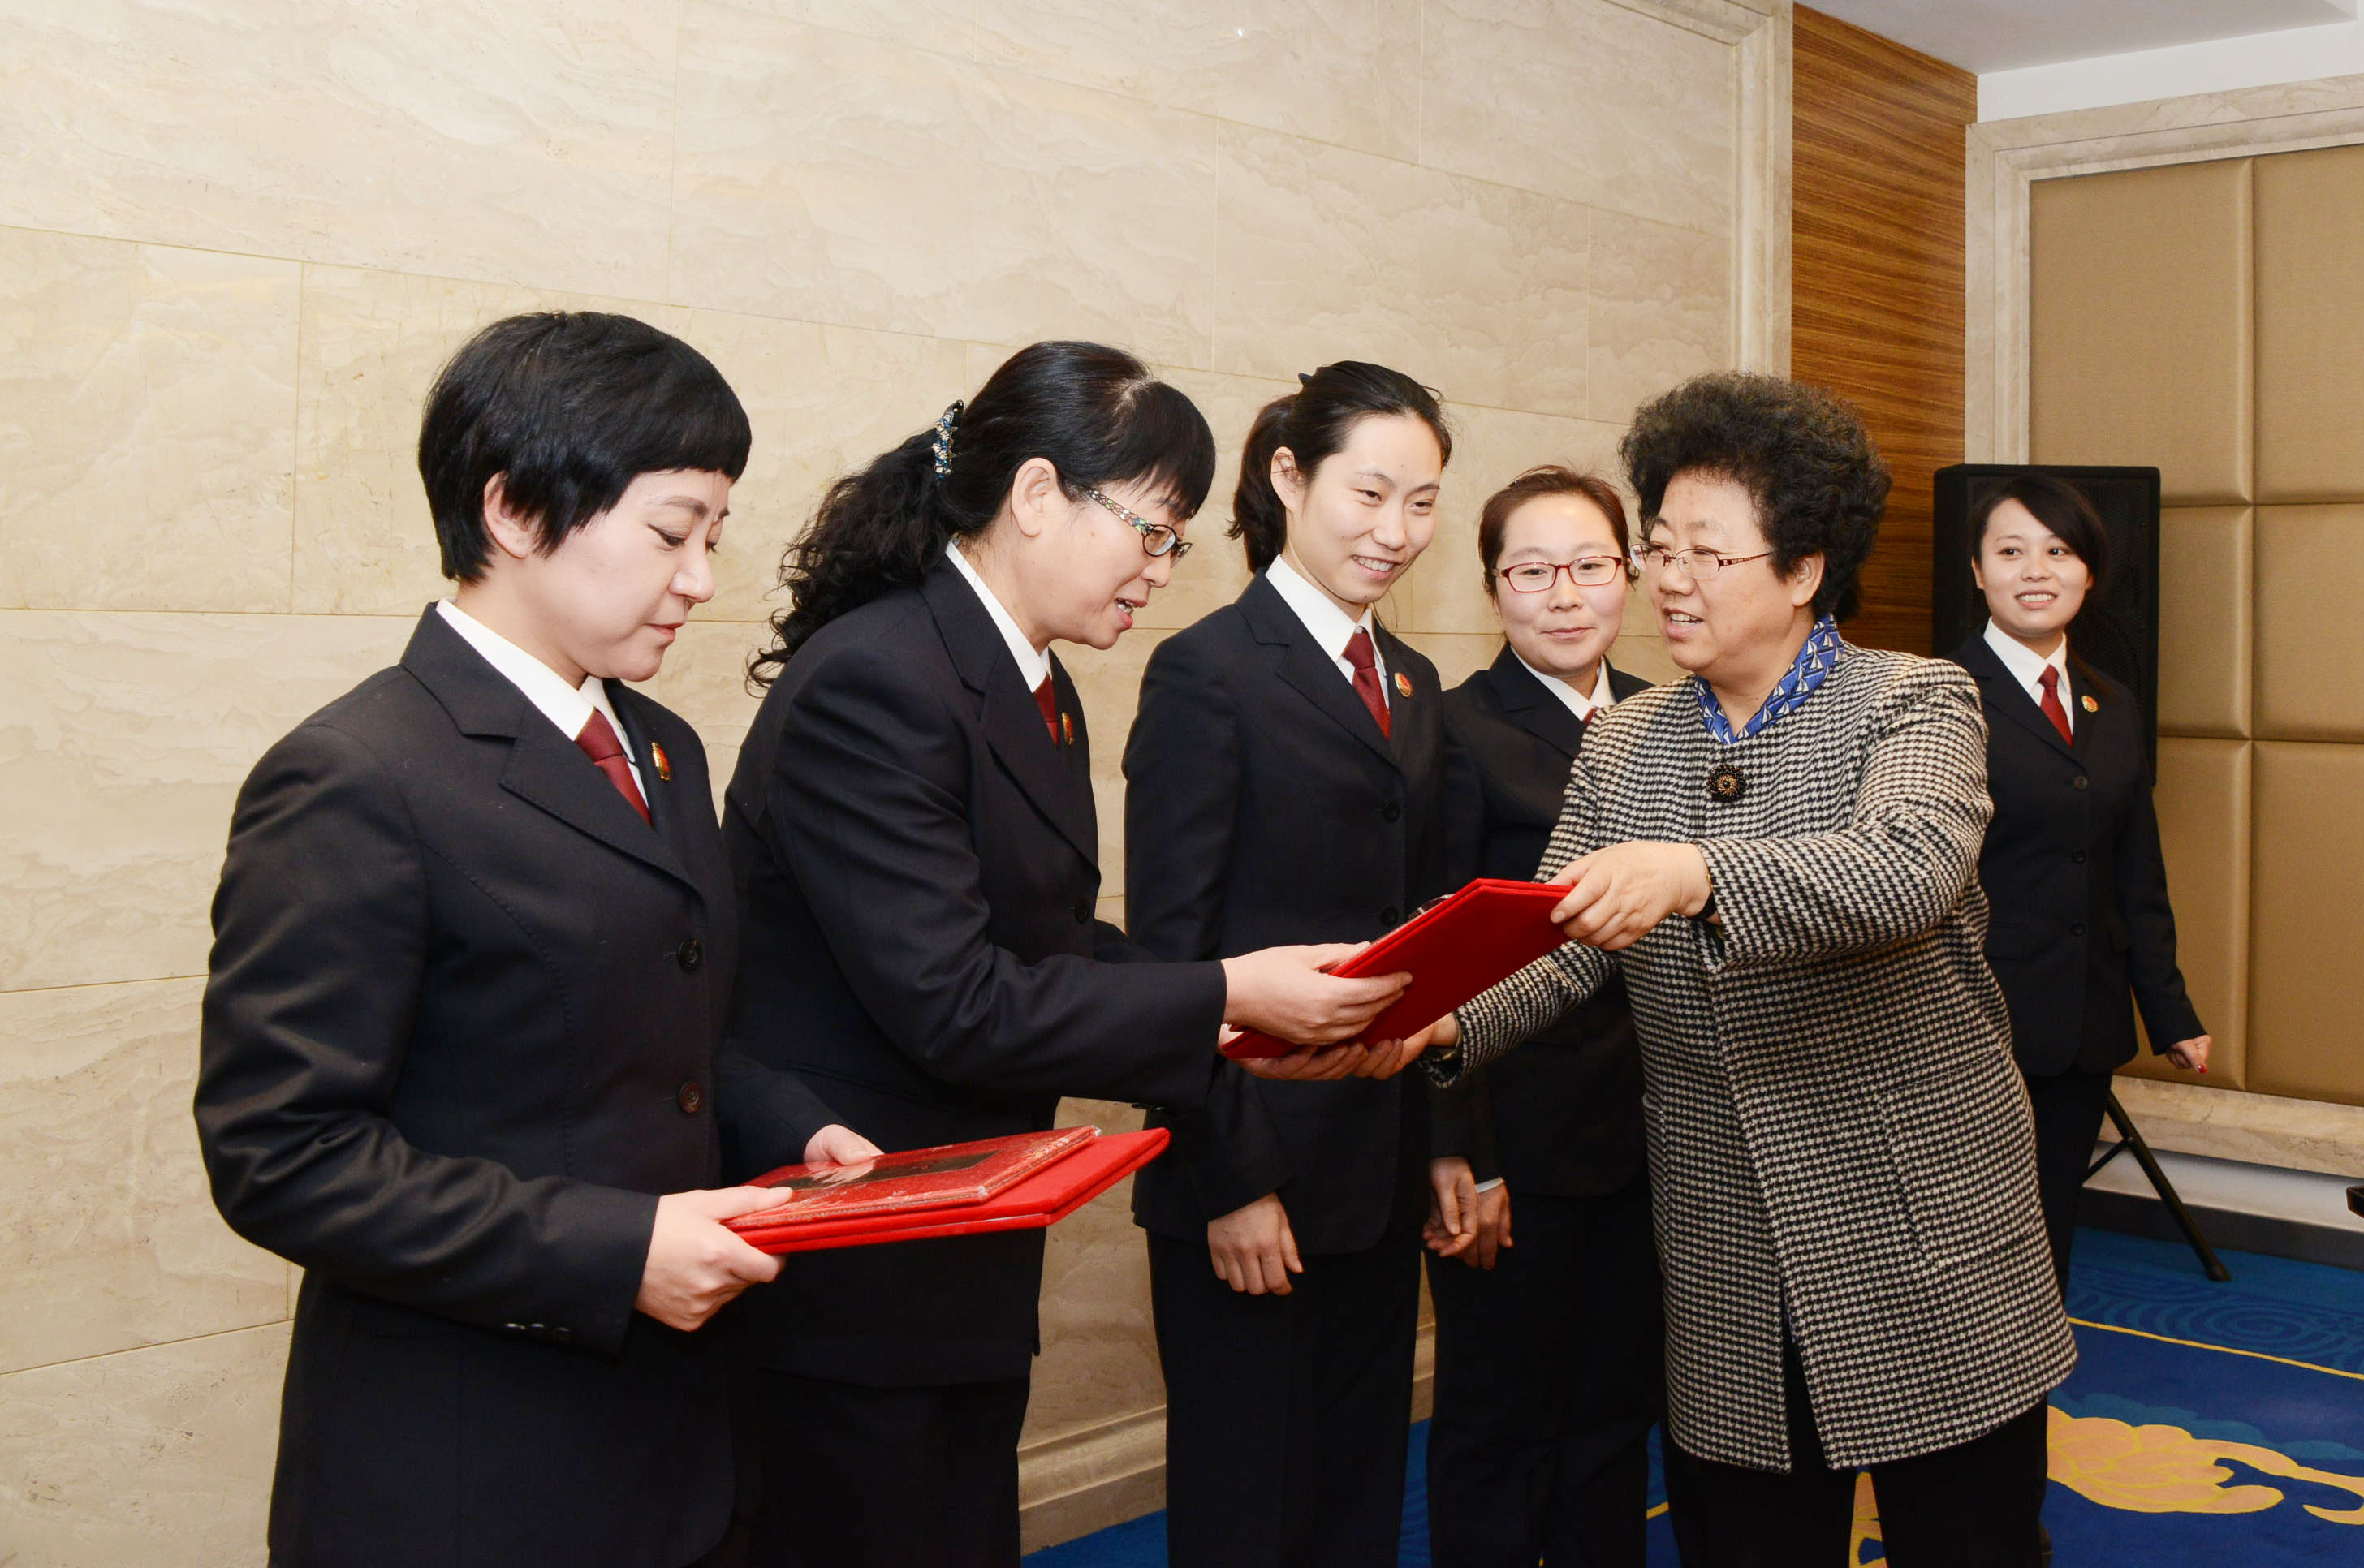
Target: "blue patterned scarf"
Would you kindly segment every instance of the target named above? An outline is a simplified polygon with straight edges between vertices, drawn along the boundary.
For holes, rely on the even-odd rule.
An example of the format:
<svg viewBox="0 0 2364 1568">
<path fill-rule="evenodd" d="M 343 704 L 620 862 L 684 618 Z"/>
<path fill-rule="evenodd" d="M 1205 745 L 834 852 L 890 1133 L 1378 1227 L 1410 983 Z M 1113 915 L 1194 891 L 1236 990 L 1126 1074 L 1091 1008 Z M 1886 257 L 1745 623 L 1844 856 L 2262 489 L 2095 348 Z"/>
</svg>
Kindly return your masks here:
<svg viewBox="0 0 2364 1568">
<path fill-rule="evenodd" d="M 1692 676 L 1694 694 L 1703 720 L 1715 741 L 1728 745 L 1755 735 L 1801 706 L 1835 668 L 1841 646 L 1834 618 L 1826 615 L 1817 620 L 1790 669 L 1736 735 L 1705 680 Z"/>
</svg>

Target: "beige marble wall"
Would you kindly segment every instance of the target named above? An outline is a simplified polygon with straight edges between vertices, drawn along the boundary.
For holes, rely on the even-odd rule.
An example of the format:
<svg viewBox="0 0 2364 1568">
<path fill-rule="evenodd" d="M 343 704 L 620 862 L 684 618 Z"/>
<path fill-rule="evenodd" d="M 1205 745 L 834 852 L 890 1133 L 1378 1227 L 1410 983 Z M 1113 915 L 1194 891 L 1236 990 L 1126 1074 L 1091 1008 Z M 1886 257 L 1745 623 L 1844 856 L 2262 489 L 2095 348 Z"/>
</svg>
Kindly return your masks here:
<svg viewBox="0 0 2364 1568">
<path fill-rule="evenodd" d="M 1459 437 L 1437 546 L 1388 610 L 1454 680 L 1491 657 L 1495 633 L 1474 569 L 1475 510 L 1486 489 L 1545 459 L 1606 465 L 1633 404 L 1695 369 L 1779 360 L 1786 316 L 1786 206 L 1787 0 L 1147 0 L 1115 10 L 1079 0 L 11 0 L 0 141 L 0 1560 L 14 1564 L 258 1564 L 292 1272 L 212 1217 L 187 1116 L 209 898 L 234 789 L 262 748 L 395 654 L 440 579 L 410 456 L 418 404 L 437 365 L 476 326 L 515 309 L 561 306 L 635 311 L 698 343 L 740 388 L 757 429 L 712 606 L 675 649 L 656 691 L 698 724 L 726 775 L 753 706 L 740 680 L 779 556 L 827 478 L 929 421 L 1017 345 L 1047 335 L 1105 337 L 1143 352 L 1201 403 L 1227 450 L 1298 371 L 1347 355 L 1391 361 L 1445 392 Z M 1058 1232 L 1046 1286 L 1048 1340 L 1029 1437 L 1030 1535 L 1047 1540 L 1155 1503 L 1160 1404 L 1137 1238 L 1113 1199 Z M 1110 914 L 1121 914 L 1121 751 L 1142 665 L 1155 639 L 1231 598 L 1246 576 L 1217 502 L 1185 571 L 1120 650 L 1072 659 L 1095 725 Z M 1645 674 L 1667 671 L 1656 637 L 1637 631 L 1617 657 Z M 1124 1107 L 1076 1104 L 1075 1117 L 1123 1121 Z"/>
</svg>

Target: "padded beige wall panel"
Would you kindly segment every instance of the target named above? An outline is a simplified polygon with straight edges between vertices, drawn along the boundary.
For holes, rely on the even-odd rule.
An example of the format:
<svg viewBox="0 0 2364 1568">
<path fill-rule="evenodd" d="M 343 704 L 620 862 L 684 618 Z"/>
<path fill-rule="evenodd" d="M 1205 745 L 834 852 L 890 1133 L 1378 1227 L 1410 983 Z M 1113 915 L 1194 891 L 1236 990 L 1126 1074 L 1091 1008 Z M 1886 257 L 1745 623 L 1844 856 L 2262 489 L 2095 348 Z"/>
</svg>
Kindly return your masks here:
<svg viewBox="0 0 2364 1568">
<path fill-rule="evenodd" d="M 2262 501 L 2364 500 L 2364 145 L 2275 155 L 2257 160 L 2255 173 L 2258 498 Z"/>
<path fill-rule="evenodd" d="M 2161 469 L 2164 501 L 2170 506 L 2232 504 L 2250 499 L 2251 300 L 2249 160 L 2234 160 L 2036 182 L 2030 191 L 2030 452 L 2035 462 L 2153 465 Z"/>
<path fill-rule="evenodd" d="M 2260 742 L 2256 747 L 2250 1005 L 2247 1087 L 2262 1093 L 2364 1105 L 2364 745 Z"/>
<path fill-rule="evenodd" d="M 2162 511 L 2159 550 L 2159 728 L 2163 735 L 2238 738 L 2250 734 L 2254 527 L 2250 509 L 2238 507 L 2170 508 Z"/>
<path fill-rule="evenodd" d="M 2243 740 L 2169 738 L 2160 740 L 2156 801 L 2177 928 L 2180 962 L 2194 1007 L 2213 1040 L 2210 1070 L 2205 1075 L 2179 1071 L 2146 1050 L 2127 1070 L 2140 1075 L 2238 1088 L 2245 1085 L 2249 920 L 2251 746 Z"/>
<path fill-rule="evenodd" d="M 2256 523 L 2255 734 L 2261 739 L 2364 741 L 2364 603 L 2358 598 L 2358 563 L 2364 559 L 2364 505 L 2258 507 Z"/>
</svg>

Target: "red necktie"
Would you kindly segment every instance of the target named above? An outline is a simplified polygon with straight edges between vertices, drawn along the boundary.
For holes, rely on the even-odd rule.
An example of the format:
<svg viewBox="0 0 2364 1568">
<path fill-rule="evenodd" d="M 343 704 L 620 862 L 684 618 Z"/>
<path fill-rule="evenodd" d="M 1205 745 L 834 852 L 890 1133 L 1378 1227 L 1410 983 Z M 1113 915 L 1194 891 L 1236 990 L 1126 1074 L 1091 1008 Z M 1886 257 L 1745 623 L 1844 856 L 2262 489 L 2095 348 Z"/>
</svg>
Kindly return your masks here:
<svg viewBox="0 0 2364 1568">
<path fill-rule="evenodd" d="M 633 778 L 622 747 L 609 720 L 597 709 L 576 739 L 576 744 L 605 775 L 645 823 L 651 823 L 650 811 Z"/>
<path fill-rule="evenodd" d="M 2073 743 L 2073 736 L 2068 717 L 2058 695 L 2058 669 L 2047 663 L 2040 676 L 2039 683 L 2043 693 L 2039 706 L 2057 731 L 2065 743 Z"/>
<path fill-rule="evenodd" d="M 1353 669 L 1353 684 L 1384 737 L 1391 735 L 1390 714 L 1376 667 L 1376 655 L 1373 642 L 1366 629 L 1357 627 L 1346 648 L 1344 657 Z"/>
<path fill-rule="evenodd" d="M 1058 744 L 1060 734 L 1056 697 L 1052 678 L 1047 674 L 1032 692 L 1054 745 Z"/>
</svg>

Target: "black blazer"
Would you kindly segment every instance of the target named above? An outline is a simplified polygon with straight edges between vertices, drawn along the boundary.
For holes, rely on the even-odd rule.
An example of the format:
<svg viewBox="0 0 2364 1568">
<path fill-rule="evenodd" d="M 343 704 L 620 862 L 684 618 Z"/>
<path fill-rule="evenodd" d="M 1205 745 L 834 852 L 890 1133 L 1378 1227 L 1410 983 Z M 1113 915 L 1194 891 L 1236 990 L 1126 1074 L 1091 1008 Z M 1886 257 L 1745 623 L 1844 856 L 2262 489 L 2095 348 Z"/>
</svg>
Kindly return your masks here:
<svg viewBox="0 0 2364 1568">
<path fill-rule="evenodd" d="M 1642 1072 L 1631 1013 L 1622 979 L 1615 976 L 1556 1025 L 1450 1089 L 1434 1091 L 1433 1152 L 1467 1156 L 1479 1180 L 1500 1174 L 1515 1190 L 1569 1196 L 1599 1195 L 1619 1190 L 1634 1178 L 1643 1160 Z M 1455 875 L 1533 880 L 1559 813 L 1585 725 L 1524 666 L 1506 643 L 1493 662 L 1444 695 L 1446 726 L 1475 764 L 1469 787 L 1455 797 L 1452 808 L 1476 846 L 1475 859 Z M 1609 668 L 1612 701 L 1646 690 L 1647 683 Z"/>
<path fill-rule="evenodd" d="M 1979 874 L 1991 907 L 1986 952 L 2008 1006 L 2015 1054 L 2024 1070 L 2034 1075 L 2109 1071 L 2135 1055 L 2135 1003 L 2156 1049 L 2203 1033 L 2180 973 L 2138 705 L 2125 689 L 2073 656 L 2070 674 L 2073 744 L 2066 742 L 1980 634 L 1948 655 L 1978 679 L 1989 724 L 1988 775 L 1995 810 L 1982 849 Z"/>
<path fill-rule="evenodd" d="M 1087 728 L 1072 682 L 1054 661 L 1054 687 L 1074 740 L 1055 745 L 1005 642 L 970 585 L 945 562 L 918 589 L 888 595 L 827 625 L 796 653 L 770 689 L 743 746 L 726 799 L 725 826 L 748 950 L 732 1010 L 731 1038 L 763 1062 L 795 1068 L 827 1095 L 846 1123 L 890 1151 L 1046 1129 L 1063 1095 L 1198 1106 L 1223 1064 L 1214 1051 L 1226 995 L 1219 964 L 1159 965 L 1095 915 L 1099 882 Z M 741 1310 L 759 1360 L 783 1370 L 878 1387 L 942 1385 L 1026 1376 L 1036 1344 L 1043 1233 L 1039 1230 L 792 1256 L 777 1287 L 748 1296 Z M 730 1166 L 742 1177 L 799 1156 L 733 1124 Z"/>
<path fill-rule="evenodd" d="M 719 1539 L 731 1502 L 726 1352 L 713 1330 L 684 1335 L 633 1313 L 658 1194 L 713 1185 L 719 1173 L 717 1094 L 786 1143 L 834 1118 L 793 1080 L 719 1068 L 717 1051 L 734 962 L 736 920 L 699 739 L 678 717 L 619 684 L 609 693 L 645 784 L 654 827 L 642 823 L 597 768 L 430 607 L 403 657 L 273 746 L 240 790 L 217 900 L 195 1113 L 217 1204 L 239 1233 L 305 1267 L 288 1358 L 270 1531 L 274 1563 L 678 1568 Z"/>
<path fill-rule="evenodd" d="M 1385 738 L 1339 668 L 1261 574 L 1237 600 L 1162 642 L 1150 660 L 1125 756 L 1127 917 L 1135 940 L 1168 959 L 1221 959 L 1279 944 L 1374 939 L 1449 888 L 1451 852 L 1446 840 L 1447 743 L 1434 666 L 1382 628 L 1377 635 L 1390 688 L 1391 735 Z M 1426 1098 L 1401 1082 L 1268 1083 L 1241 1074 L 1224 1079 L 1203 1114 L 1173 1118 L 1174 1151 L 1135 1180 L 1134 1215 L 1143 1228 L 1178 1239 L 1204 1239 L 1206 1222 L 1277 1190 L 1302 1252 L 1345 1252 L 1374 1245 L 1392 1215 L 1416 1219 L 1425 1209 Z"/>
</svg>

